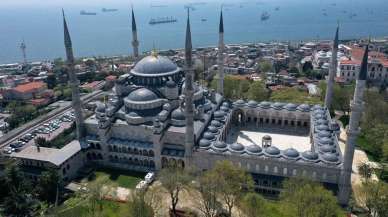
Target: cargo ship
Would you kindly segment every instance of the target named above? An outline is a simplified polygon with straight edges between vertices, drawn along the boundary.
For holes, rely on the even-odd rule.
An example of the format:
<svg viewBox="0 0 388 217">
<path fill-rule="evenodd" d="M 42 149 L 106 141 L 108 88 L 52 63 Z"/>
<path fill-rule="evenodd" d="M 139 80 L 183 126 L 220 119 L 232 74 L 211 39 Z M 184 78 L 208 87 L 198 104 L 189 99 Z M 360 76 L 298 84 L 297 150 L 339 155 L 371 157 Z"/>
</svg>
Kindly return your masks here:
<svg viewBox="0 0 388 217">
<path fill-rule="evenodd" d="M 267 12 L 263 12 L 265 13 L 262 13 L 261 17 L 261 21 L 265 21 L 269 19 L 270 18 L 270 14 Z"/>
<path fill-rule="evenodd" d="M 177 19 L 173 17 L 164 17 L 160 18 L 152 18 L 149 22 L 150 25 L 160 24 L 167 23 L 172 23 L 177 22 Z"/>
<path fill-rule="evenodd" d="M 84 10 L 81 10 L 80 13 L 80 15 L 97 15 L 97 13 L 93 12 L 88 12 Z"/>
</svg>

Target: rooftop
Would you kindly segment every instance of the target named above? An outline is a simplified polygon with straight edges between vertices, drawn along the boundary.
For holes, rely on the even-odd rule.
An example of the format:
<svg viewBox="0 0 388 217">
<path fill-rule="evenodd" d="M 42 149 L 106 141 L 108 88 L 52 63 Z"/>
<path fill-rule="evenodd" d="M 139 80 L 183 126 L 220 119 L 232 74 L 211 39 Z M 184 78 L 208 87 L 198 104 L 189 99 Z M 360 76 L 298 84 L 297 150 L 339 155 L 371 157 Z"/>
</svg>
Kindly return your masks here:
<svg viewBox="0 0 388 217">
<path fill-rule="evenodd" d="M 13 89 L 15 90 L 15 91 L 24 93 L 26 92 L 30 92 L 35 90 L 38 89 L 45 87 L 45 83 L 40 81 L 35 81 L 37 82 L 31 82 L 24 84 L 19 85 Z"/>
</svg>

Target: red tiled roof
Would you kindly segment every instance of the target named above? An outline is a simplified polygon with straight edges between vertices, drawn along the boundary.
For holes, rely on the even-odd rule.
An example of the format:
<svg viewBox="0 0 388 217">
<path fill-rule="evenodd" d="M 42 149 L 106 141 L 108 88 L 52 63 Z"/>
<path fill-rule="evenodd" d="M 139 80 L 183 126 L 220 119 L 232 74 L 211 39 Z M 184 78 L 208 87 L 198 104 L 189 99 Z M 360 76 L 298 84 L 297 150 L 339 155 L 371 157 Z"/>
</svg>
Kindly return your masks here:
<svg viewBox="0 0 388 217">
<path fill-rule="evenodd" d="M 359 65 L 362 63 L 360 61 L 352 60 L 342 60 L 341 59 L 340 64 L 345 65 Z"/>
<path fill-rule="evenodd" d="M 117 79 L 117 76 L 111 75 L 108 76 L 104 79 L 108 81 L 113 81 Z"/>
<path fill-rule="evenodd" d="M 34 91 L 32 90 L 39 89 L 45 87 L 45 83 L 40 81 L 36 81 L 38 82 L 32 82 L 24 84 L 19 85 L 13 89 L 15 90 L 15 91 L 24 93 L 27 92 Z"/>
</svg>

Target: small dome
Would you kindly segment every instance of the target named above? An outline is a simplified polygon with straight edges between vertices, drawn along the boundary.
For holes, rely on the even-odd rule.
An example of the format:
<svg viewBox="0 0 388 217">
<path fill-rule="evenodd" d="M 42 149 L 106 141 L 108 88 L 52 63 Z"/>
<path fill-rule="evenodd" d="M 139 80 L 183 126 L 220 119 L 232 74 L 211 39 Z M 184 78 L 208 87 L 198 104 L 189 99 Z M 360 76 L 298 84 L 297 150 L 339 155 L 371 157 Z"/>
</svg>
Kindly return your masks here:
<svg viewBox="0 0 388 217">
<path fill-rule="evenodd" d="M 222 106 L 221 105 L 220 110 L 224 112 L 228 112 L 229 110 L 229 108 L 224 106 Z"/>
<path fill-rule="evenodd" d="M 329 126 L 327 125 L 325 125 L 321 124 L 323 125 L 318 125 L 316 128 L 317 130 L 322 131 L 328 131 L 329 130 Z"/>
<path fill-rule="evenodd" d="M 324 153 L 322 156 L 322 158 L 324 161 L 334 163 L 339 161 L 338 156 L 337 158 L 336 154 L 330 153 Z"/>
<path fill-rule="evenodd" d="M 312 109 L 312 110 L 316 111 L 317 110 L 323 110 L 324 108 L 320 105 L 314 105 Z"/>
<path fill-rule="evenodd" d="M 324 119 L 319 119 L 314 122 L 318 125 L 327 125 L 328 123 L 328 121 Z"/>
<path fill-rule="evenodd" d="M 317 133 L 319 138 L 320 136 L 321 138 L 324 137 L 331 137 L 331 132 L 329 131 L 318 131 Z"/>
<path fill-rule="evenodd" d="M 302 153 L 302 157 L 305 159 L 312 161 L 318 160 L 318 154 L 315 152 L 310 151 L 306 151 Z"/>
<path fill-rule="evenodd" d="M 326 116 L 323 114 L 315 114 L 314 116 L 315 120 L 326 120 Z"/>
<path fill-rule="evenodd" d="M 280 154 L 280 150 L 276 147 L 272 146 L 265 148 L 265 153 L 270 154 L 268 155 L 276 156 Z"/>
<path fill-rule="evenodd" d="M 206 148 L 210 146 L 211 144 L 211 142 L 209 140 L 205 139 L 201 139 L 199 142 L 199 146 L 203 148 Z"/>
<path fill-rule="evenodd" d="M 185 114 L 182 108 L 180 107 L 176 109 L 172 112 L 171 117 L 172 119 L 177 120 L 185 120 Z"/>
<path fill-rule="evenodd" d="M 167 103 L 163 105 L 163 110 L 169 111 L 171 109 L 171 105 L 168 103 Z"/>
<path fill-rule="evenodd" d="M 251 145 L 247 147 L 246 146 L 246 150 L 251 153 L 259 153 L 263 150 L 262 149 L 260 146 L 256 145 Z"/>
<path fill-rule="evenodd" d="M 325 110 L 321 109 L 318 109 L 314 110 L 314 115 L 322 114 L 322 115 L 326 114 Z"/>
<path fill-rule="evenodd" d="M 233 104 L 235 104 L 239 106 L 241 106 L 245 104 L 245 101 L 241 99 L 239 100 L 238 100 Z"/>
<path fill-rule="evenodd" d="M 277 110 L 278 110 L 282 109 L 285 105 L 284 103 L 276 102 L 277 103 L 272 104 L 272 108 L 273 108 Z"/>
<path fill-rule="evenodd" d="M 248 103 L 248 106 L 252 107 L 256 107 L 258 104 L 256 101 L 252 100 L 251 99 Z"/>
<path fill-rule="evenodd" d="M 323 138 L 319 138 L 318 141 L 320 144 L 327 144 L 331 145 L 334 144 L 332 137 L 321 137 Z"/>
<path fill-rule="evenodd" d="M 288 158 L 295 158 L 299 157 L 299 153 L 296 149 L 292 148 L 288 148 L 290 149 L 285 149 L 287 150 L 283 151 L 284 156 Z"/>
<path fill-rule="evenodd" d="M 298 110 L 304 112 L 309 112 L 310 110 L 310 106 L 306 104 L 302 104 L 298 106 L 297 109 Z"/>
<path fill-rule="evenodd" d="M 225 114 L 223 111 L 215 111 L 214 113 L 214 117 L 219 118 L 223 118 Z"/>
<path fill-rule="evenodd" d="M 270 104 L 272 103 L 265 101 L 262 102 L 258 105 L 263 108 L 268 108 L 272 105 Z"/>
<path fill-rule="evenodd" d="M 176 83 L 172 80 L 168 80 L 166 83 L 166 86 L 169 88 L 175 88 L 176 87 Z"/>
<path fill-rule="evenodd" d="M 224 102 L 223 101 L 222 106 L 229 108 L 230 106 L 228 102 Z"/>
<path fill-rule="evenodd" d="M 238 143 L 234 143 L 230 145 L 229 144 L 229 148 L 233 151 L 242 152 L 244 150 L 244 146 L 242 144 Z"/>
<path fill-rule="evenodd" d="M 148 56 L 139 61 L 131 71 L 131 74 L 139 76 L 144 76 L 148 77 L 153 76 L 164 76 L 171 75 L 176 73 L 180 71 L 179 67 L 168 58 L 163 56 L 159 56 L 151 55 L 153 56 Z"/>
<path fill-rule="evenodd" d="M 217 128 L 213 126 L 209 126 L 208 129 L 209 132 L 216 134 L 220 133 L 219 132 L 218 128 Z"/>
<path fill-rule="evenodd" d="M 133 118 L 137 117 L 141 117 L 135 112 L 131 112 L 127 114 L 129 115 L 128 116 Z"/>
<path fill-rule="evenodd" d="M 322 145 L 324 146 L 320 147 L 320 151 L 324 152 L 328 152 L 335 153 L 336 151 L 334 147 L 329 145 Z"/>
<path fill-rule="evenodd" d="M 297 105 L 296 105 L 292 103 L 289 103 L 287 104 L 283 107 L 289 111 L 295 111 L 297 109 Z"/>
<path fill-rule="evenodd" d="M 218 128 L 222 127 L 222 123 L 216 120 L 212 120 L 210 124 L 212 124 L 210 125 Z"/>
<path fill-rule="evenodd" d="M 225 143 L 221 141 L 218 141 L 214 143 L 213 146 L 218 149 L 225 149 L 227 147 L 226 143 Z"/>
<path fill-rule="evenodd" d="M 261 138 L 264 140 L 272 140 L 272 137 L 268 135 L 265 135 Z"/>
<path fill-rule="evenodd" d="M 142 102 L 146 101 L 150 101 L 158 99 L 158 96 L 152 91 L 146 88 L 141 88 L 136 90 L 135 90 L 130 93 L 127 97 L 129 100 L 133 101 Z"/>
<path fill-rule="evenodd" d="M 96 106 L 96 111 L 100 113 L 105 113 L 106 107 L 106 105 L 102 103 L 98 103 L 97 108 Z"/>
<path fill-rule="evenodd" d="M 214 134 L 207 132 L 206 131 L 203 135 L 203 138 L 210 140 L 216 139 L 215 138 Z"/>
</svg>

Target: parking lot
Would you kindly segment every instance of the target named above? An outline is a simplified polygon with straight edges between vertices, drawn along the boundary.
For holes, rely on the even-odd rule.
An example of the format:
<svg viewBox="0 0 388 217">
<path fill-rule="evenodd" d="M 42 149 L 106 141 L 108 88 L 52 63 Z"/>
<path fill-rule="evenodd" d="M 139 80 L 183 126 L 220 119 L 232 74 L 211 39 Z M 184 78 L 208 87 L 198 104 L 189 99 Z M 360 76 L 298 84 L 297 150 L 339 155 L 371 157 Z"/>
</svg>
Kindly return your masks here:
<svg viewBox="0 0 388 217">
<path fill-rule="evenodd" d="M 20 139 L 3 148 L 3 154 L 10 154 L 13 152 L 17 152 L 30 145 L 34 145 L 34 139 L 38 137 L 44 138 L 48 141 L 52 140 L 65 130 L 65 129 L 70 128 L 75 118 L 73 111 L 69 111 L 47 122 L 42 124 L 23 135 Z"/>
</svg>

